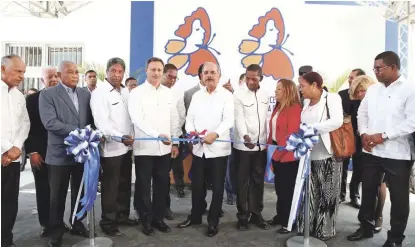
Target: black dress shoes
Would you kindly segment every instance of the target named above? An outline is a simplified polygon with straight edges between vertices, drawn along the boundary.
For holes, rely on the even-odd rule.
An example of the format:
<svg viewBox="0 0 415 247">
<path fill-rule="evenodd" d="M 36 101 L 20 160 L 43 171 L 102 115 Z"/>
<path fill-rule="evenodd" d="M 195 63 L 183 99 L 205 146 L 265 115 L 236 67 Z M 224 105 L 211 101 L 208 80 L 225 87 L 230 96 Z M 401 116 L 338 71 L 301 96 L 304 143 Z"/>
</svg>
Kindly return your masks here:
<svg viewBox="0 0 415 247">
<path fill-rule="evenodd" d="M 285 227 L 281 227 L 278 231 L 277 229 L 277 233 L 282 234 L 287 234 L 291 232 Z"/>
<path fill-rule="evenodd" d="M 254 224 L 259 228 L 265 230 L 267 230 L 271 228 L 270 224 L 266 223 L 268 222 L 266 221 L 261 217 L 263 216 L 253 216 L 255 215 L 251 216 L 249 223 Z"/>
<path fill-rule="evenodd" d="M 195 223 L 193 222 L 189 219 L 186 220 L 182 222 L 177 225 L 177 228 L 185 228 L 189 227 L 193 225 L 199 225 L 202 223 Z"/>
<path fill-rule="evenodd" d="M 401 247 L 402 245 L 403 244 L 399 244 L 389 240 L 388 240 L 384 243 L 383 247 Z"/>
<path fill-rule="evenodd" d="M 69 232 L 72 235 L 88 238 L 89 236 L 89 229 L 88 231 L 82 222 L 76 222 L 72 227 Z"/>
<path fill-rule="evenodd" d="M 108 236 L 121 236 L 122 234 L 119 230 L 117 226 L 113 225 L 108 225 L 106 226 L 101 226 L 102 231 Z"/>
<path fill-rule="evenodd" d="M 373 236 L 373 231 L 369 231 L 362 228 L 359 228 L 356 232 L 348 236 L 347 239 L 350 241 L 358 241 L 366 239 L 374 237 Z"/>
<path fill-rule="evenodd" d="M 218 234 L 218 228 L 217 226 L 209 225 L 208 228 L 207 235 L 208 237 L 212 237 Z"/>
<path fill-rule="evenodd" d="M 48 246 L 51 247 L 61 247 L 62 243 L 60 242 L 62 242 L 61 238 L 57 239 L 55 239 L 51 238 L 48 243 Z"/>
<path fill-rule="evenodd" d="M 361 205 L 360 200 L 358 199 L 353 199 L 353 201 L 352 199 L 350 203 L 351 205 L 351 206 L 357 209 L 360 209 Z"/>
<path fill-rule="evenodd" d="M 237 230 L 242 231 L 247 231 L 248 229 L 248 223 L 243 221 L 238 221 L 236 226 Z"/>
<path fill-rule="evenodd" d="M 169 233 L 171 231 L 169 226 L 167 224 L 166 225 L 164 221 L 160 220 L 158 221 L 153 221 L 152 226 L 158 230 L 164 233 Z"/>
<path fill-rule="evenodd" d="M 137 220 L 131 219 L 127 217 L 123 218 L 119 218 L 118 221 L 118 225 L 127 226 L 134 226 L 139 225 L 139 221 Z"/>
<path fill-rule="evenodd" d="M 40 235 L 42 237 L 48 237 L 50 234 L 50 229 L 47 227 L 42 226 L 41 228 Z"/>
<path fill-rule="evenodd" d="M 277 215 L 273 217 L 273 219 L 267 221 L 268 224 L 272 226 L 281 225 L 281 221 Z"/>
<path fill-rule="evenodd" d="M 152 226 L 150 224 L 146 223 L 142 223 L 142 231 L 145 235 L 149 236 L 153 236 L 154 235 L 154 231 Z"/>
</svg>

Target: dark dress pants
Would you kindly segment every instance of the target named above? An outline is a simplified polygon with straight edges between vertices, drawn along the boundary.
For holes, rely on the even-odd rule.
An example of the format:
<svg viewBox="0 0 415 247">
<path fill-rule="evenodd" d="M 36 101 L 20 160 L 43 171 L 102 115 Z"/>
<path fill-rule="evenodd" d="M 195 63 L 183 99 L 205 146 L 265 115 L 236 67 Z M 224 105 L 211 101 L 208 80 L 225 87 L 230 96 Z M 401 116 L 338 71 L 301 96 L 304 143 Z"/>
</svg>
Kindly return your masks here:
<svg viewBox="0 0 415 247">
<path fill-rule="evenodd" d="M 117 224 L 117 220 L 121 217 L 129 217 L 130 206 L 131 188 L 132 157 L 132 156 L 131 157 L 131 151 L 123 155 L 112 157 L 101 157 L 101 163 L 103 171 L 101 185 L 101 203 L 102 211 L 100 224 L 102 228 Z"/>
<path fill-rule="evenodd" d="M 212 199 L 209 210 L 208 217 L 208 224 L 216 227 L 219 223 L 219 219 L 223 201 L 224 187 L 228 156 L 212 158 L 199 157 L 193 154 L 192 169 L 192 209 L 189 218 L 194 224 L 198 224 L 202 222 L 202 215 L 205 210 L 206 182 L 206 176 L 210 176 L 212 184 Z"/>
<path fill-rule="evenodd" d="M 137 210 L 139 214 L 141 222 L 150 224 L 154 221 L 158 221 L 163 220 L 167 208 L 166 206 L 167 190 L 170 180 L 169 174 L 171 166 L 171 153 L 161 156 L 135 156 L 136 187 L 135 195 Z M 153 190 L 153 200 L 151 197 L 151 185 Z M 151 183 L 153 179 L 153 184 Z"/>
<path fill-rule="evenodd" d="M 7 246 L 13 244 L 13 235 L 12 231 L 16 220 L 18 209 L 19 183 L 20 185 L 20 162 L 14 162 L 6 166 L 1 166 L 1 230 L 1 246 Z"/>
<path fill-rule="evenodd" d="M 39 222 L 42 227 L 48 227 L 49 222 L 50 206 L 50 197 L 49 174 L 49 165 L 43 162 L 42 168 L 38 169 L 32 166 L 32 173 L 33 171 L 36 193 L 36 197 L 38 216 Z"/>
<path fill-rule="evenodd" d="M 262 218 L 261 211 L 262 213 L 262 205 L 264 189 L 264 179 L 266 164 L 266 151 L 242 151 L 238 150 L 239 158 L 238 157 L 239 163 L 235 165 L 236 173 L 236 190 L 237 216 L 238 220 L 247 223 L 250 215 Z"/>
<path fill-rule="evenodd" d="M 405 238 L 404 234 L 407 224 L 409 213 L 409 178 L 412 165 L 412 161 L 383 158 L 365 153 L 363 158 L 362 197 L 362 202 L 359 214 L 362 219 L 362 226 L 365 231 L 373 231 L 375 226 L 376 208 L 376 204 L 379 187 L 383 181 L 384 174 L 389 187 L 391 203 L 391 218 L 390 222 L 391 228 L 388 232 L 388 240 L 400 244 Z"/>
<path fill-rule="evenodd" d="M 68 191 L 69 181 L 71 184 L 71 208 L 69 220 L 70 224 L 73 226 L 80 223 L 86 215 L 85 213 L 80 219 L 75 219 L 74 225 L 72 222 L 72 216 L 75 209 L 76 201 L 79 189 L 82 189 L 81 198 L 83 197 L 83 189 L 81 183 L 84 169 L 84 165 L 79 163 L 74 163 L 70 165 L 50 165 L 49 168 L 50 201 L 50 208 L 49 225 L 51 229 L 51 239 L 58 239 L 62 237 L 65 231 L 64 217 L 66 198 Z M 82 207 L 80 202 L 78 205 L 77 212 L 79 212 Z"/>
</svg>

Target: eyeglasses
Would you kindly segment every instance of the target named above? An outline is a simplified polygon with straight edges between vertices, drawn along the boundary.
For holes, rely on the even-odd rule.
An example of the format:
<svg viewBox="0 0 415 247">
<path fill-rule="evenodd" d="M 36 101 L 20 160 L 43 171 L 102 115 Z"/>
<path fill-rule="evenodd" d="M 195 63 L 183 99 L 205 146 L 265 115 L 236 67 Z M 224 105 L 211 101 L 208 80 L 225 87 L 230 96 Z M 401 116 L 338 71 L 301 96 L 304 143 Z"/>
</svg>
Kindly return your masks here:
<svg viewBox="0 0 415 247">
<path fill-rule="evenodd" d="M 387 66 L 381 67 L 377 67 L 373 68 L 374 73 L 378 73 L 383 72 L 384 69 L 390 66 L 388 64 Z"/>
<path fill-rule="evenodd" d="M 168 75 L 167 76 L 170 80 L 174 80 L 177 81 L 180 79 L 176 76 Z"/>
</svg>

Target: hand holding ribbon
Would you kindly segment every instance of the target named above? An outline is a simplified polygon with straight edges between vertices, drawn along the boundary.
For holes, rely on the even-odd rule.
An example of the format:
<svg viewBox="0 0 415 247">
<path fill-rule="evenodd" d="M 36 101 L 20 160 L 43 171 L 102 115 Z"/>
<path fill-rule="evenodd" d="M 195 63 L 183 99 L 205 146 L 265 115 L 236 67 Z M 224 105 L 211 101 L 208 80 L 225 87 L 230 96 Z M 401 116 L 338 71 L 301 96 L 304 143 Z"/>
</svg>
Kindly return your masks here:
<svg viewBox="0 0 415 247">
<path fill-rule="evenodd" d="M 93 130 L 89 125 L 84 129 L 77 129 L 69 133 L 69 135 L 64 142 L 67 146 L 67 154 L 73 154 L 76 162 L 84 164 L 84 171 L 82 180 L 84 183 L 84 197 L 80 201 L 83 208 L 75 215 L 78 219 L 83 216 L 86 211 L 90 211 L 93 207 L 97 192 L 100 166 L 100 157 L 98 147 L 103 136 L 103 134 L 98 130 Z M 75 206 L 77 207 L 79 198 L 82 187 L 78 193 L 78 199 Z M 74 214 L 78 211 L 76 207 Z"/>
</svg>

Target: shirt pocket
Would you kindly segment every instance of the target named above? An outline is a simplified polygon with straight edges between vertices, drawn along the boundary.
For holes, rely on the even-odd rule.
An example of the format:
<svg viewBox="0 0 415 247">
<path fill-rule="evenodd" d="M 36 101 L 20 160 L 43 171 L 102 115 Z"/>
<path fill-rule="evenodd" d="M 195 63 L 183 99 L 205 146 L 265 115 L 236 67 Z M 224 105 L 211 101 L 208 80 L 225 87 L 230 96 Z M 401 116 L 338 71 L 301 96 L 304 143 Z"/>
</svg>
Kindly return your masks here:
<svg viewBox="0 0 415 247">
<path fill-rule="evenodd" d="M 245 116 L 249 117 L 258 115 L 257 114 L 257 104 L 253 101 L 246 101 L 248 102 L 243 102 L 243 109 Z"/>
</svg>

